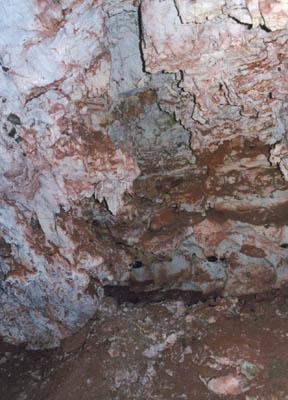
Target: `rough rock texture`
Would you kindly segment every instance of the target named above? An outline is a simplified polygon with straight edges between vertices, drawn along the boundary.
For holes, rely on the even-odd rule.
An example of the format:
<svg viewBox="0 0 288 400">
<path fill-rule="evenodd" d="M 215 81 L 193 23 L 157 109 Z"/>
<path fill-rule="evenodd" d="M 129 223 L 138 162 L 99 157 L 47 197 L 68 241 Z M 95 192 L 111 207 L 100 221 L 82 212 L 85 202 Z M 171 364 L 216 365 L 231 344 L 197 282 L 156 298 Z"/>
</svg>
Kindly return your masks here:
<svg viewBox="0 0 288 400">
<path fill-rule="evenodd" d="M 139 173 L 137 165 L 125 150 L 116 148 L 106 134 L 107 129 L 91 129 L 91 108 L 100 113 L 106 110 L 111 66 L 111 55 L 104 43 L 106 30 L 105 17 L 101 2 L 87 1 L 41 2 L 28 0 L 23 2 L 9 1 L 0 5 L 1 25 L 6 34 L 1 37 L 1 151 L 0 155 L 1 175 L 1 289 L 0 334 L 21 341 L 29 340 L 36 347 L 38 342 L 52 346 L 59 342 L 59 338 L 85 323 L 98 306 L 98 298 L 89 296 L 86 292 L 91 274 L 95 274 L 99 279 L 110 276 L 102 255 L 103 250 L 85 237 L 85 228 L 81 227 L 81 210 L 77 203 L 86 198 L 94 197 L 100 201 L 105 200 L 111 213 L 116 213 L 121 205 L 122 194 L 131 187 L 133 180 Z"/>
<path fill-rule="evenodd" d="M 28 342 L 31 348 L 56 346 L 62 338 L 76 331 L 86 323 L 96 310 L 103 295 L 103 286 L 123 285 L 137 291 L 147 291 L 176 289 L 235 296 L 261 292 L 285 286 L 288 280 L 288 222 L 287 218 L 288 190 L 287 97 L 288 8 L 285 1 L 224 0 L 214 1 L 162 0 L 80 1 L 44 2 L 33 0 L 18 2 L 11 0 L 0 5 L 0 22 L 5 32 L 0 41 L 1 68 L 0 91 L 1 122 L 0 149 L 1 186 L 0 209 L 0 334 L 9 342 Z"/>
</svg>

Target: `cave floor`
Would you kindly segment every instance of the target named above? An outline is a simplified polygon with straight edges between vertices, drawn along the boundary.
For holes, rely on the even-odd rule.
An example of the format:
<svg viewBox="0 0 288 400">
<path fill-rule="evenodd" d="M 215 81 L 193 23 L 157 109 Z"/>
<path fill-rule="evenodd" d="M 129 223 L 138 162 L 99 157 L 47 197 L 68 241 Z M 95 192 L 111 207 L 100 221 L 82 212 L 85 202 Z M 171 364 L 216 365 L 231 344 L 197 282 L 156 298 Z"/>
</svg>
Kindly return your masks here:
<svg viewBox="0 0 288 400">
<path fill-rule="evenodd" d="M 252 296 L 240 299 L 210 298 L 205 301 L 190 305 L 181 300 L 167 300 L 159 302 L 136 304 L 124 302 L 119 305 L 113 297 L 107 297 L 92 321 L 74 336 L 64 340 L 60 348 L 46 351 L 27 351 L 24 346 L 12 346 L 2 342 L 0 349 L 0 400 L 74 400 L 189 399 L 206 400 L 224 398 L 232 398 L 250 400 L 262 399 L 281 400 L 288 399 L 288 295 L 281 293 L 272 293 L 268 295 Z"/>
</svg>

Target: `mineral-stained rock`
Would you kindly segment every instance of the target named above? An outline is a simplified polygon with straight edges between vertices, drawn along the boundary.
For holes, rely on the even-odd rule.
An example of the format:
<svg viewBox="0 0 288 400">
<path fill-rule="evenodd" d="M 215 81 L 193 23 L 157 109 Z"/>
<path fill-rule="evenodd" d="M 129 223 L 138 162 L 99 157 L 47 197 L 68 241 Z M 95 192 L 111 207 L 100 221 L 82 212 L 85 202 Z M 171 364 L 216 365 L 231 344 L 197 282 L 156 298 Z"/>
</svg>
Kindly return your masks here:
<svg viewBox="0 0 288 400">
<path fill-rule="evenodd" d="M 0 218 L 1 232 L 1 316 L 0 333 L 9 340 L 30 342 L 30 346 L 54 346 L 63 337 L 84 324 L 97 309 L 100 293 L 94 298 L 87 294 L 91 271 L 97 275 L 97 267 L 101 277 L 110 276 L 105 267 L 100 267 L 103 261 L 102 250 L 90 244 L 84 228 L 76 225 L 76 216 L 80 212 L 77 202 L 93 196 L 100 201 L 105 201 L 110 211 L 115 214 L 120 207 L 123 193 L 129 189 L 139 170 L 134 160 L 122 149 L 116 148 L 106 135 L 104 126 L 101 132 L 91 129 L 87 107 L 96 107 L 100 112 L 105 110 L 105 96 L 108 90 L 111 66 L 111 56 L 104 44 L 105 32 L 105 17 L 101 3 L 70 1 L 46 3 L 27 0 L 19 4 L 12 2 L 1 4 L 0 21 L 6 32 L 1 43 L 1 138 L 0 166 L 1 206 Z"/>
<path fill-rule="evenodd" d="M 173 0 L 162 2 L 155 0 L 143 0 L 142 5 L 143 36 L 142 45 L 146 71 L 153 73 L 164 71 L 178 74 L 176 80 L 174 90 L 161 90 L 160 105 L 164 110 L 175 113 L 176 119 L 192 132 L 191 147 L 201 153 L 205 148 L 214 151 L 226 139 L 230 140 L 238 136 L 251 138 L 256 137 L 268 144 L 273 144 L 284 136 L 287 127 L 286 110 L 287 106 L 282 95 L 287 92 L 287 73 L 284 61 L 287 50 L 287 31 L 267 32 L 259 28 L 250 30 L 247 26 L 238 23 L 227 15 L 222 14 L 216 19 L 200 24 L 182 24 Z"/>
<path fill-rule="evenodd" d="M 201 1 L 190 2 L 186 0 L 175 0 L 175 4 L 176 6 L 182 23 L 202 23 L 209 19 L 210 20 L 214 18 L 222 13 L 222 9 L 225 5 L 225 1 L 221 0 L 201 2 Z"/>
<path fill-rule="evenodd" d="M 57 346 L 64 337 L 72 335 L 89 320 L 101 302 L 104 285 L 128 286 L 136 292 L 179 290 L 201 294 L 242 295 L 256 293 L 286 286 L 288 281 L 287 254 L 288 233 L 287 206 L 288 198 L 287 103 L 288 83 L 287 66 L 288 36 L 286 28 L 288 11 L 285 1 L 247 0 L 208 1 L 166 0 L 119 1 L 103 0 L 48 2 L 26 0 L 19 3 L 9 1 L 0 5 L 0 24 L 6 30 L 1 42 L 0 117 L 0 192 L 0 333 L 9 342 L 28 342 L 31 348 Z"/>
<path fill-rule="evenodd" d="M 288 18 L 288 3 L 284 0 L 259 0 L 259 9 L 264 21 L 266 28 L 273 30 L 271 31 L 287 28 Z"/>
</svg>

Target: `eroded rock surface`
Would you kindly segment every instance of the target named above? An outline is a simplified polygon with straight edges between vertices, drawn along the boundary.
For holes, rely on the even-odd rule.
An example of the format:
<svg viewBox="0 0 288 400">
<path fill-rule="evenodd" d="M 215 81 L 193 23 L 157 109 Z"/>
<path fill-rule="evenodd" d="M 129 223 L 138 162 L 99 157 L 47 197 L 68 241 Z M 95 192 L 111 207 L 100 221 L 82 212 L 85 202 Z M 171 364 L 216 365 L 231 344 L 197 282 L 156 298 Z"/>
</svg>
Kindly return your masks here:
<svg viewBox="0 0 288 400">
<path fill-rule="evenodd" d="M 57 344 L 62 336 L 83 325 L 96 310 L 99 302 L 98 296 L 92 297 L 86 293 L 92 271 L 97 276 L 110 276 L 103 262 L 102 249 L 90 243 L 85 234 L 85 228 L 79 227 L 76 221 L 81 213 L 78 203 L 84 199 L 94 197 L 100 201 L 105 201 L 111 213 L 116 213 L 120 206 L 123 193 L 131 188 L 132 180 L 140 173 L 137 164 L 124 149 L 116 148 L 107 135 L 107 127 L 91 129 L 91 108 L 100 115 L 106 111 L 111 65 L 111 54 L 104 43 L 107 31 L 105 23 L 106 17 L 103 2 L 85 1 L 71 1 L 46 3 L 26 0 L 20 4 L 12 1 L 1 5 L 1 26 L 6 31 L 1 43 L 1 201 L 1 301 L 1 322 L 0 333 L 10 340 L 29 341 L 32 346 Z"/>
<path fill-rule="evenodd" d="M 19 4 L 11 0 L 0 6 L 0 21 L 6 32 L 1 41 L 1 75 L 0 86 L 1 128 L 0 269 L 1 285 L 0 334 L 9 342 L 28 342 L 31 348 L 57 346 L 60 340 L 81 328 L 99 307 L 105 285 L 128 286 L 136 292 L 179 290 L 235 296 L 262 292 L 286 286 L 288 277 L 288 221 L 286 209 L 288 204 L 287 93 L 288 10 L 285 1 L 220 0 L 216 1 L 159 0 L 83 1 L 42 2 L 27 0 Z"/>
</svg>

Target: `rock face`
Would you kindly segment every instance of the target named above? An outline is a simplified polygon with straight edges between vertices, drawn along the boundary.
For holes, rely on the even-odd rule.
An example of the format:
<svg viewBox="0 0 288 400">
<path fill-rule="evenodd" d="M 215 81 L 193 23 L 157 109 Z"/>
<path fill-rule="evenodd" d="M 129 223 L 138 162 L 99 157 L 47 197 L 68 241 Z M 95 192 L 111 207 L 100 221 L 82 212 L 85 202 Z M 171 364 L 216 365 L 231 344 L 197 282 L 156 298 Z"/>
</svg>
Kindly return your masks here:
<svg viewBox="0 0 288 400">
<path fill-rule="evenodd" d="M 1 106 L 1 211 L 0 215 L 1 231 L 1 324 L 0 331 L 8 340 L 29 341 L 32 346 L 57 344 L 62 336 L 83 325 L 96 310 L 99 302 L 98 294 L 91 296 L 86 292 L 92 274 L 109 279 L 110 275 L 102 255 L 103 250 L 86 236 L 87 227 L 83 226 L 80 202 L 87 198 L 104 201 L 113 215 L 121 206 L 123 193 L 130 188 L 139 171 L 136 163 L 125 150 L 115 147 L 107 135 L 107 126 L 101 126 L 101 115 L 106 112 L 111 65 L 111 54 L 104 43 L 107 31 L 104 5 L 94 1 L 41 2 L 29 0 L 19 3 L 12 1 L 1 5 L 1 26 L 6 28 L 1 43 L 1 78 L 0 82 Z M 91 111 L 97 112 L 99 126 L 92 128 Z"/>
<path fill-rule="evenodd" d="M 9 342 L 28 342 L 31 348 L 58 346 L 60 340 L 81 328 L 99 307 L 105 285 L 129 285 L 132 290 L 141 291 L 177 289 L 234 296 L 257 293 L 286 286 L 288 279 L 288 184 L 287 104 L 288 86 L 288 10 L 286 1 L 222 0 L 214 1 L 162 0 L 81 1 L 43 2 L 34 0 L 10 1 L 0 6 L 0 22 L 5 32 L 1 39 L 0 104 L 1 109 L 0 160 L 1 175 L 0 220 L 0 334 Z"/>
</svg>

